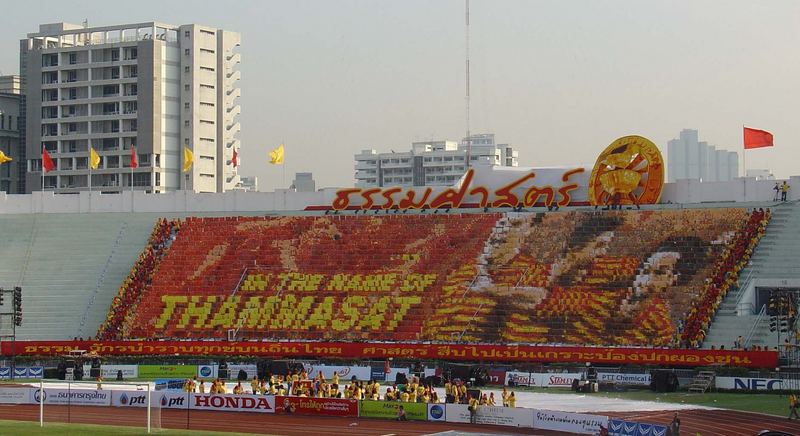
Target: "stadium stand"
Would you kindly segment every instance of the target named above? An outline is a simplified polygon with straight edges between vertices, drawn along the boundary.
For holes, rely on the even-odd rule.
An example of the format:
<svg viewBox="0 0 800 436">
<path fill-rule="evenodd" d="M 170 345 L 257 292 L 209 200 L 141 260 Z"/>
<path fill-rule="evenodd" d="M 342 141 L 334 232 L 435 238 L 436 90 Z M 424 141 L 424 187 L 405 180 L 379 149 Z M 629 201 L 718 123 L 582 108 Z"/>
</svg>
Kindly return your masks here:
<svg viewBox="0 0 800 436">
<path fill-rule="evenodd" d="M 764 233 L 769 214 L 737 208 L 708 209 L 625 211 L 577 211 L 538 213 L 347 216 L 319 216 L 188 218 L 177 228 L 175 223 L 160 222 L 142 258 L 117 296 L 98 335 L 106 339 L 163 338 L 225 338 L 230 330 L 240 338 L 306 339 L 315 340 L 465 341 L 495 343 L 561 343 L 595 345 L 699 346 L 721 302 Z M 176 233 L 171 246 L 163 241 Z M 132 279 L 145 285 L 129 286 Z"/>
<path fill-rule="evenodd" d="M 157 216 L 149 214 L 39 214 L 4 215 L 0 223 L 0 286 L 7 288 L 18 286 L 23 287 L 23 323 L 16 331 L 18 339 L 46 340 L 93 336 L 108 309 L 115 291 L 145 245 L 148 232 Z"/>
</svg>

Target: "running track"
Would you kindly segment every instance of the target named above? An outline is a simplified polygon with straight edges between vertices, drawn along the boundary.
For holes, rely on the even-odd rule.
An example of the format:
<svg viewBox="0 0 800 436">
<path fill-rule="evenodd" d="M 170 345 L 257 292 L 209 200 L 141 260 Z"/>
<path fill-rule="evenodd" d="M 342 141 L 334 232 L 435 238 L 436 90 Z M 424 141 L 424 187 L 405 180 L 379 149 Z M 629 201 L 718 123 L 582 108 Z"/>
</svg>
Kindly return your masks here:
<svg viewBox="0 0 800 436">
<path fill-rule="evenodd" d="M 415 436 L 452 430 L 488 433 L 551 435 L 558 435 L 564 433 L 506 427 L 427 422 L 407 422 L 399 423 L 385 420 L 315 416 L 295 416 L 234 412 L 192 411 L 161 409 L 161 427 L 166 428 L 242 432 L 292 436 L 316 434 L 379 435 Z M 764 429 L 778 430 L 793 434 L 800 434 L 800 421 L 789 421 L 784 418 L 761 414 L 726 410 L 685 410 L 679 412 L 682 434 L 694 436 L 698 433 L 704 436 L 753 435 Z M 144 427 L 146 410 L 135 408 L 113 408 L 113 413 L 106 407 L 72 406 L 45 406 L 45 422 L 64 422 L 121 425 Z M 671 411 L 643 412 L 612 412 L 608 416 L 643 422 L 668 425 L 675 413 Z M 38 421 L 40 408 L 36 405 L 9 405 L 0 407 L 0 419 L 11 420 Z"/>
</svg>

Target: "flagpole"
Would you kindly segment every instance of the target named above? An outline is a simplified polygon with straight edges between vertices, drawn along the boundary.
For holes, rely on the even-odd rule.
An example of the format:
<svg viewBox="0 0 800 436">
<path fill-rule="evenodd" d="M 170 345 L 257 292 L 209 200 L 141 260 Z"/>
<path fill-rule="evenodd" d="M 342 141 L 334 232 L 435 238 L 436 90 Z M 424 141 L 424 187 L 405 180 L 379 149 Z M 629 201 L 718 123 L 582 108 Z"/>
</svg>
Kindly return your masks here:
<svg viewBox="0 0 800 436">
<path fill-rule="evenodd" d="M 745 132 L 745 126 L 743 123 L 742 127 L 743 137 L 743 159 L 742 157 L 743 165 L 743 177 L 747 177 L 746 168 L 746 152 L 748 150 L 744 147 L 745 143 L 745 136 L 744 138 Z"/>
</svg>

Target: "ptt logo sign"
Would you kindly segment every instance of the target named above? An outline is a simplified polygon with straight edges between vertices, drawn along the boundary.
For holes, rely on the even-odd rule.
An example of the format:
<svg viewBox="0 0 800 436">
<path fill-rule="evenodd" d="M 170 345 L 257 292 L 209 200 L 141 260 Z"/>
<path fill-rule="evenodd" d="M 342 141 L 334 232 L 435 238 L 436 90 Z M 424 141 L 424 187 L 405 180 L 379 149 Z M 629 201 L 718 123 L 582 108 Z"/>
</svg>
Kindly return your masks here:
<svg viewBox="0 0 800 436">
<path fill-rule="evenodd" d="M 181 396 L 161 396 L 160 403 L 162 407 L 170 408 L 173 407 L 182 407 L 184 404 L 185 397 Z"/>
<path fill-rule="evenodd" d="M 140 406 L 146 406 L 146 395 L 134 395 L 128 396 L 126 393 L 121 394 L 119 399 L 120 405 L 133 407 Z"/>
<path fill-rule="evenodd" d="M 776 390 L 782 390 L 782 379 L 771 379 L 749 378 L 734 378 L 734 389 L 749 390 L 765 390 L 769 391 Z"/>
</svg>

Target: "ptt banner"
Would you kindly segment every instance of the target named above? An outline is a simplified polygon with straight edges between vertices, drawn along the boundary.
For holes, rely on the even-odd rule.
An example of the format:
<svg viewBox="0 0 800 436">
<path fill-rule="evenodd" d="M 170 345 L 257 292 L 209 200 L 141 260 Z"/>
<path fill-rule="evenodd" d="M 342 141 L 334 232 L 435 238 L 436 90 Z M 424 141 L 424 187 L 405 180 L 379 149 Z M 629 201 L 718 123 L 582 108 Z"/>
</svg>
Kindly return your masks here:
<svg viewBox="0 0 800 436">
<path fill-rule="evenodd" d="M 779 379 L 763 378 L 729 377 L 716 377 L 715 382 L 716 388 L 721 389 L 756 391 L 777 391 L 783 389 L 783 380 Z"/>
<path fill-rule="evenodd" d="M 18 366 L 13 369 L 13 374 L 15 379 L 38 379 L 42 378 L 43 374 L 43 367 L 38 366 L 36 367 Z M 11 379 L 12 369 L 9 367 L 0 367 L 0 379 Z"/>
<path fill-rule="evenodd" d="M 32 402 L 31 391 L 32 389 L 28 388 L 16 387 L 11 388 L 0 388 L 0 404 L 29 404 Z"/>
<path fill-rule="evenodd" d="M 197 365 L 138 365 L 138 377 L 148 379 L 163 378 L 191 378 L 195 376 L 197 372 Z"/>
<path fill-rule="evenodd" d="M 125 391 L 115 390 L 111 392 L 111 405 L 117 407 L 146 407 L 147 403 L 147 391 L 133 390 Z M 155 392 L 150 392 L 151 398 L 159 394 Z"/>
<path fill-rule="evenodd" d="M 191 394 L 191 400 L 190 408 L 196 410 L 206 410 L 229 411 L 246 412 L 275 413 L 275 396 L 242 395 L 224 394 L 223 395 L 203 394 Z"/>
<path fill-rule="evenodd" d="M 395 419 L 398 415 L 398 410 L 401 405 L 405 409 L 407 420 L 415 420 L 424 421 L 428 420 L 428 403 L 407 403 L 387 401 L 361 401 L 359 407 L 359 417 L 366 417 L 390 419 Z"/>
<path fill-rule="evenodd" d="M 31 389 L 31 402 L 37 404 L 43 400 L 45 404 L 76 405 L 110 406 L 111 402 L 111 391 L 107 391 L 92 389 L 57 389 L 45 388 L 43 393 L 38 389 Z"/>
<path fill-rule="evenodd" d="M 637 374 L 615 373 L 606 373 L 598 372 L 598 382 L 614 383 L 623 385 L 650 386 L 650 374 Z"/>
<path fill-rule="evenodd" d="M 349 399 L 300 397 L 279 396 L 275 398 L 275 409 L 276 413 L 321 415 L 357 417 L 359 414 L 358 400 Z"/>
<path fill-rule="evenodd" d="M 608 428 L 608 417 L 604 416 L 545 410 L 534 410 L 533 417 L 533 426 L 538 429 L 551 430 L 580 434 L 599 434 L 602 428 Z"/>
<path fill-rule="evenodd" d="M 479 424 L 499 425 L 517 427 L 534 427 L 533 409 L 487 406 L 479 406 L 476 415 L 476 422 Z M 446 404 L 446 415 L 445 419 L 447 422 L 462 423 L 470 423 L 470 412 L 467 405 L 461 404 Z"/>
<path fill-rule="evenodd" d="M 667 427 L 662 425 L 640 423 L 634 422 L 630 422 L 617 419 L 609 420 L 608 435 L 611 436 L 665 436 L 667 433 Z"/>
</svg>

